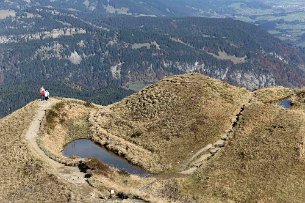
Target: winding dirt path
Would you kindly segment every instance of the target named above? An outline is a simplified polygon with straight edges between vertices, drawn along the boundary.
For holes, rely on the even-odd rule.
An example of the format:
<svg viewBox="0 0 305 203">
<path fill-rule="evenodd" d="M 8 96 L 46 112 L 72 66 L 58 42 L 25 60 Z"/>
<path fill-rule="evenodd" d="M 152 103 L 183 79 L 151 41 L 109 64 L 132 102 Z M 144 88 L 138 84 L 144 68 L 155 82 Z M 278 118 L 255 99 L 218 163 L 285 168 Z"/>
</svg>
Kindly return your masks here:
<svg viewBox="0 0 305 203">
<path fill-rule="evenodd" d="M 40 129 L 42 126 L 42 122 L 46 114 L 46 110 L 50 108 L 53 105 L 60 101 L 52 98 L 48 101 L 40 102 L 39 106 L 35 115 L 25 135 L 25 138 L 27 142 L 29 149 L 32 153 L 34 155 L 48 166 L 48 170 L 57 177 L 65 182 L 67 182 L 77 187 L 79 191 L 76 192 L 79 194 L 74 194 L 75 196 L 74 200 L 77 202 L 82 199 L 86 199 L 86 202 L 103 202 L 99 197 L 99 192 L 88 184 L 87 180 L 84 176 L 85 174 L 79 171 L 80 170 L 76 167 L 65 166 L 65 165 L 55 161 L 46 155 L 37 144 L 37 140 L 39 133 Z"/>
<path fill-rule="evenodd" d="M 38 145 L 37 141 L 41 128 L 43 128 L 42 122 L 46 115 L 46 111 L 49 109 L 60 100 L 53 98 L 46 102 L 40 102 L 35 115 L 25 135 L 25 140 L 27 141 L 28 147 L 32 154 L 36 156 L 40 160 L 45 163 L 48 168 L 49 172 L 53 174 L 61 180 L 66 183 L 71 185 L 75 189 L 75 193 L 71 200 L 73 202 L 104 202 L 106 201 L 100 198 L 101 194 L 98 190 L 88 184 L 87 178 L 84 177 L 85 174 L 79 171 L 80 170 L 76 167 L 67 166 L 56 161 L 47 156 L 42 149 Z M 169 175 L 168 177 L 156 176 L 153 182 L 143 187 L 138 191 L 143 191 L 148 186 L 160 179 L 166 179 L 175 177 L 179 177 L 191 174 L 197 170 L 200 166 L 205 164 L 207 160 L 213 156 L 222 149 L 233 135 L 235 129 L 238 125 L 241 116 L 246 105 L 247 104 L 243 105 L 233 121 L 231 127 L 216 143 L 208 145 L 201 149 L 196 153 L 185 163 L 186 167 L 185 170 L 179 173 Z M 214 152 L 211 151 L 212 148 Z"/>
</svg>

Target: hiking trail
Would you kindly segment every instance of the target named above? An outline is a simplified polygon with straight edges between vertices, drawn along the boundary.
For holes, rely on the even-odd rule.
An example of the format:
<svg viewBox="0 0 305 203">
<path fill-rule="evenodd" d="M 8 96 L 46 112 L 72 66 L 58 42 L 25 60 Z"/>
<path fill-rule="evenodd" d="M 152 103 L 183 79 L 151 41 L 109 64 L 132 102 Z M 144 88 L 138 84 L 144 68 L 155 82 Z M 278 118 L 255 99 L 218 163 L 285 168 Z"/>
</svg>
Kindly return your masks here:
<svg viewBox="0 0 305 203">
<path fill-rule="evenodd" d="M 206 165 L 208 160 L 215 156 L 219 152 L 226 146 L 230 139 L 234 138 L 234 133 L 236 130 L 240 121 L 242 114 L 245 109 L 245 107 L 251 103 L 253 99 L 253 97 L 251 97 L 249 101 L 246 104 L 242 105 L 240 109 L 237 114 L 236 114 L 232 120 L 230 128 L 225 131 L 225 133 L 220 136 L 219 140 L 218 140 L 214 143 L 209 144 L 199 150 L 190 158 L 184 162 L 182 167 L 186 168 L 182 171 L 180 173 L 185 175 L 194 173 L 198 168 L 203 166 Z"/>
<path fill-rule="evenodd" d="M 69 183 L 79 188 L 78 194 L 74 194 L 77 198 L 76 202 L 81 199 L 86 199 L 86 202 L 102 202 L 102 199 L 99 198 L 99 192 L 88 184 L 87 180 L 84 176 L 85 174 L 79 171 L 78 167 L 67 166 L 56 161 L 47 156 L 43 151 L 38 145 L 37 140 L 42 122 L 46 114 L 46 110 L 47 110 L 53 105 L 60 101 L 60 100 L 52 98 L 47 101 L 41 101 L 36 111 L 36 114 L 31 122 L 27 131 L 25 135 L 25 139 L 27 142 L 29 149 L 32 153 L 34 155 L 40 160 L 48 166 L 50 173 L 56 175 L 59 179 Z"/>
</svg>

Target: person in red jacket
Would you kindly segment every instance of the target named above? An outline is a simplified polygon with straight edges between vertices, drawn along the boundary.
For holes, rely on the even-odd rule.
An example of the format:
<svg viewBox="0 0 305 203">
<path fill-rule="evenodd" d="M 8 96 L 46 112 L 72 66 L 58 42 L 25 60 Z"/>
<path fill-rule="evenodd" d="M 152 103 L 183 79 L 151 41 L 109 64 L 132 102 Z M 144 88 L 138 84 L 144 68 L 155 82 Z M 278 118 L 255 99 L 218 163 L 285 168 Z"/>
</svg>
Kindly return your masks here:
<svg viewBox="0 0 305 203">
<path fill-rule="evenodd" d="M 45 99 L 45 90 L 43 86 L 40 88 L 41 101 L 44 101 Z"/>
</svg>

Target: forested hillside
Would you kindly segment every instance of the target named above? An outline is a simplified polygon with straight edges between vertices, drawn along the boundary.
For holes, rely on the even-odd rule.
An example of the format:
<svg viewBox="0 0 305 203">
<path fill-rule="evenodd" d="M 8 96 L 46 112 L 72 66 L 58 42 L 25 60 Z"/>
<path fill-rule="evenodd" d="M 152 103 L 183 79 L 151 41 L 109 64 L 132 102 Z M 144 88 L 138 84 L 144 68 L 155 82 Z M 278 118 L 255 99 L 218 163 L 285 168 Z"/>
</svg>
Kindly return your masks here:
<svg viewBox="0 0 305 203">
<path fill-rule="evenodd" d="M 3 105 L 1 111 L 2 115 L 11 111 L 23 104 L 27 103 L 34 96 L 29 96 L 29 90 L 36 92 L 40 85 L 48 84 L 53 95 L 62 95 L 69 91 L 70 96 L 86 99 L 100 103 L 109 103 L 130 94 L 132 90 L 137 90 L 147 85 L 155 82 L 169 75 L 196 72 L 202 73 L 250 89 L 274 85 L 301 86 L 305 85 L 304 62 L 304 54 L 298 49 L 284 43 L 257 27 L 253 25 L 229 19 L 214 19 L 194 17 L 183 18 L 119 17 L 97 17 L 93 19 L 82 12 L 82 16 L 74 10 L 58 9 L 51 7 L 42 7 L 38 5 L 30 7 L 26 6 L 0 21 L 0 55 L 0 82 L 3 93 L 8 92 L 8 87 L 14 90 L 14 94 L 1 94 Z M 108 98 L 104 96 L 104 91 L 110 92 L 116 96 Z"/>
<path fill-rule="evenodd" d="M 181 17 L 192 16 L 226 18 L 231 18 L 255 24 L 261 27 L 273 35 L 285 41 L 301 47 L 305 46 L 304 40 L 305 32 L 303 28 L 305 24 L 305 20 L 304 9 L 305 5 L 304 1 L 298 0 L 270 0 L 266 1 L 258 0 L 166 0 L 112 0 L 54 0 L 50 1 L 44 0 L 6 0 L 0 2 L 1 9 L 12 9 L 17 10 L 24 9 L 35 6 L 46 7 L 68 11 L 74 11 L 74 15 L 83 18 L 89 19 L 108 16 L 132 16 L 136 17 L 143 16 L 154 16 Z M 0 17 L 4 14 L 0 11 Z"/>
</svg>

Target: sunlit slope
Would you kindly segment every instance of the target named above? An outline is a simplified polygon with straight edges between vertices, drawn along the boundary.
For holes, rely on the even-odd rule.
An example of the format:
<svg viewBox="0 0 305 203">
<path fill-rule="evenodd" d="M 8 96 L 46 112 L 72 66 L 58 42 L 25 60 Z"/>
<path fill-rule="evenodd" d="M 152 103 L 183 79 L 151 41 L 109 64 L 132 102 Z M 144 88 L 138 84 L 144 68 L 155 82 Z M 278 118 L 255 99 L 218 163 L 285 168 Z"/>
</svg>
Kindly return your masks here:
<svg viewBox="0 0 305 203">
<path fill-rule="evenodd" d="M 180 163 L 191 157 L 194 152 L 205 146 L 218 140 L 232 125 L 232 120 L 244 104 L 248 103 L 252 94 L 244 89 L 231 86 L 223 82 L 198 74 L 190 74 L 179 76 L 171 77 L 164 80 L 124 99 L 120 102 L 110 106 L 101 108 L 90 120 L 93 124 L 92 129 L 95 136 L 102 137 L 108 134 L 122 138 L 126 141 L 130 142 L 147 150 L 150 154 L 143 154 L 137 157 L 130 158 L 134 160 L 140 159 L 143 163 L 147 157 L 150 164 L 142 164 L 152 170 L 158 171 L 168 169 L 174 169 L 181 170 Z M 122 146 L 117 145 L 112 148 L 116 148 L 128 157 L 128 150 L 122 148 Z M 148 159 L 153 155 L 157 157 L 152 160 Z"/>
<path fill-rule="evenodd" d="M 273 89 L 268 89 L 258 92 L 258 102 L 254 102 L 246 108 L 236 129 L 234 137 L 219 155 L 210 161 L 208 165 L 200 169 L 190 178 L 184 182 L 184 187 L 188 189 L 185 192 L 194 191 L 199 199 L 218 201 L 232 200 L 238 202 L 304 202 L 305 198 L 305 170 L 304 159 L 305 113 L 302 109 L 304 104 L 304 92 L 297 90 L 295 95 L 291 96 L 293 101 L 291 109 L 284 109 L 276 105 L 272 100 L 280 95 L 285 97 L 293 91 L 283 88 L 277 88 Z M 267 92 L 272 93 L 268 97 Z"/>
<path fill-rule="evenodd" d="M 133 200 L 141 199 L 149 201 L 155 199 L 155 202 L 281 202 L 305 202 L 305 167 L 304 163 L 305 151 L 304 143 L 305 139 L 305 89 L 292 89 L 281 87 L 266 88 L 251 92 L 199 74 L 188 74 L 167 78 L 126 98 L 119 102 L 108 106 L 101 106 L 73 99 L 53 98 L 47 102 L 36 101 L 0 120 L 0 162 L 1 160 L 0 202 L 66 202 L 70 201 L 93 202 L 111 198 L 110 191 L 114 189 L 118 198 L 125 194 Z M 95 160 L 94 164 L 91 159 L 82 160 L 76 157 L 69 158 L 62 156 L 62 149 L 70 142 L 82 138 L 89 139 L 114 152 L 131 162 L 151 172 L 162 173 L 146 177 L 137 177 L 111 167 L 97 168 L 104 165 Z M 84 173 L 80 173 L 77 167 L 69 167 L 64 165 L 88 165 L 96 165 Z M 291 107 L 286 109 L 276 104 L 288 97 L 291 102 Z M 28 135 L 32 128 L 36 133 L 29 139 Z M 202 153 L 190 161 L 200 151 Z M 210 145 L 209 150 L 201 151 Z M 214 144 L 221 140 L 221 145 Z"/>
<path fill-rule="evenodd" d="M 1 163 L 0 170 L 1 177 L 0 184 L 0 202 L 64 202 L 68 201 L 70 195 L 72 194 L 69 187 L 52 174 L 49 168 L 33 154 L 31 153 L 25 140 L 24 135 L 30 124 L 36 112 L 38 103 L 34 102 L 6 117 L 0 120 L 0 159 Z"/>
</svg>

